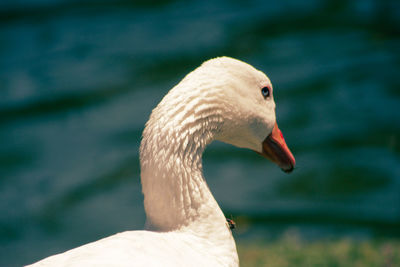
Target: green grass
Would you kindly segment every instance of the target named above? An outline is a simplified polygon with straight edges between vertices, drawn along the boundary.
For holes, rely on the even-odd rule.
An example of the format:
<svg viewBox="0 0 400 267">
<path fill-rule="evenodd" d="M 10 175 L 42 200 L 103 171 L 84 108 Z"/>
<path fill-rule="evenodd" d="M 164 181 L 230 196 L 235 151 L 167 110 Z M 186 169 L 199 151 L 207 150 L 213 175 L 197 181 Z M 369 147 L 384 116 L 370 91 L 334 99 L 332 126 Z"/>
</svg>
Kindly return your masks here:
<svg viewBox="0 0 400 267">
<path fill-rule="evenodd" d="M 306 242 L 292 236 L 293 237 L 286 237 L 267 243 L 260 243 L 238 242 L 238 250 L 240 261 L 240 266 L 244 267 L 259 266 L 267 266 L 272 267 L 277 266 L 281 267 L 294 266 L 343 266 L 347 267 L 382 266 L 400 266 L 400 240 L 392 239 L 379 240 L 357 241 L 346 239 L 318 241 L 314 241 Z"/>
</svg>

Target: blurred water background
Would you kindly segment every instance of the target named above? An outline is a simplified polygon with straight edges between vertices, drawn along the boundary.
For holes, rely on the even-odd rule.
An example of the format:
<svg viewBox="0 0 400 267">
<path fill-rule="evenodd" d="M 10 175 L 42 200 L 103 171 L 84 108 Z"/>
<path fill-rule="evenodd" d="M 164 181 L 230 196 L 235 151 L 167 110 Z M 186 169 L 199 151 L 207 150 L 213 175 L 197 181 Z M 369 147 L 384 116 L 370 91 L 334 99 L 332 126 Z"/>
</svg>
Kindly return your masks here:
<svg viewBox="0 0 400 267">
<path fill-rule="evenodd" d="M 138 150 L 143 127 L 152 109 L 172 86 L 203 61 L 213 57 L 225 55 L 242 59 L 267 73 L 274 84 L 277 107 L 277 120 L 296 159 L 298 168 L 289 176 L 253 152 L 217 143 L 210 146 L 204 156 L 204 172 L 211 189 L 227 216 L 235 219 L 238 225 L 235 235 L 238 242 L 269 240 L 284 232 L 296 230 L 304 239 L 331 238 L 341 236 L 358 239 L 381 237 L 399 238 L 400 231 L 400 2 L 375 0 L 249 1 L 170 1 L 166 0 L 138 1 L 1 0 L 0 8 L 0 266 L 15 266 L 30 263 L 52 254 L 125 230 L 142 228 L 144 223 L 143 199 L 140 186 Z"/>
</svg>

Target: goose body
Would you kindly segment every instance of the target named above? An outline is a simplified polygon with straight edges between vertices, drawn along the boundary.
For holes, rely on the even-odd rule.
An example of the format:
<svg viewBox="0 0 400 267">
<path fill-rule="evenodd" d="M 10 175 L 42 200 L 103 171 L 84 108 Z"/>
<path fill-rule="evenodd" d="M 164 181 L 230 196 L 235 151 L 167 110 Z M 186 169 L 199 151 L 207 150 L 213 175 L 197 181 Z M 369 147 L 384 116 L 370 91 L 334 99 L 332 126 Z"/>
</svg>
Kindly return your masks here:
<svg viewBox="0 0 400 267">
<path fill-rule="evenodd" d="M 208 187 L 202 172 L 202 154 L 206 146 L 214 140 L 219 140 L 237 146 L 251 149 L 263 155 L 279 165 L 286 172 L 292 171 L 295 161 L 276 123 L 275 108 L 270 80 L 264 73 L 241 61 L 226 57 L 210 59 L 189 74 L 167 94 L 153 111 L 145 127 L 140 148 L 141 178 L 146 216 L 146 230 L 123 232 L 42 260 L 30 266 L 238 266 L 239 262 L 235 243 L 224 215 Z"/>
</svg>

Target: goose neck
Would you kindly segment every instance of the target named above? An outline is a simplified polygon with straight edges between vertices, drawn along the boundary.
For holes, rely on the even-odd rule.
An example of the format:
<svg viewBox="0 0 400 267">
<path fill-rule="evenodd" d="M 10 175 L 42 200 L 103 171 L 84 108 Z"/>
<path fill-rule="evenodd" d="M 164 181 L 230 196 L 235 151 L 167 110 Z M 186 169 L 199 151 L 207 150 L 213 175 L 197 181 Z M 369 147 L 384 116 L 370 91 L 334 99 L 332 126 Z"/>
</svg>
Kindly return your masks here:
<svg viewBox="0 0 400 267">
<path fill-rule="evenodd" d="M 157 116 L 160 112 L 166 114 L 161 110 L 154 111 L 145 129 L 141 146 L 141 177 L 148 228 L 156 230 L 167 231 L 182 229 L 198 222 L 218 219 L 225 220 L 221 211 L 210 191 L 202 173 L 202 154 L 205 148 L 214 138 L 221 120 L 218 116 L 204 115 L 208 109 L 203 107 L 201 112 L 186 114 L 171 119 Z M 161 126 L 160 123 L 153 123 L 153 119 L 158 122 L 165 121 L 165 125 Z"/>
</svg>

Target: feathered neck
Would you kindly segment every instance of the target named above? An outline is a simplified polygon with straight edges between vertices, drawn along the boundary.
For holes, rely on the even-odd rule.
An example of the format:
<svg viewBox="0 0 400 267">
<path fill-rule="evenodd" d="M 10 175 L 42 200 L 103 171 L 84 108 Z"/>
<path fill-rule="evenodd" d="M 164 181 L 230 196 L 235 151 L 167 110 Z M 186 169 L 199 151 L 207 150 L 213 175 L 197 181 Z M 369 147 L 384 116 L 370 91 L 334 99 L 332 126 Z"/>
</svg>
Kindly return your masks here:
<svg viewBox="0 0 400 267">
<path fill-rule="evenodd" d="M 217 89 L 211 88 L 209 84 L 203 83 L 201 87 L 193 88 L 188 79 L 184 79 L 180 84 L 173 88 L 153 111 L 143 133 L 143 137 L 140 149 L 141 171 L 141 177 L 144 196 L 144 203 L 147 219 L 147 225 L 149 229 L 164 231 L 178 230 L 201 223 L 206 225 L 216 220 L 224 227 L 225 221 L 223 214 L 211 193 L 203 176 L 202 169 L 202 154 L 206 146 L 213 141 L 220 128 L 223 118 L 223 105 L 221 105 Z"/>
</svg>

